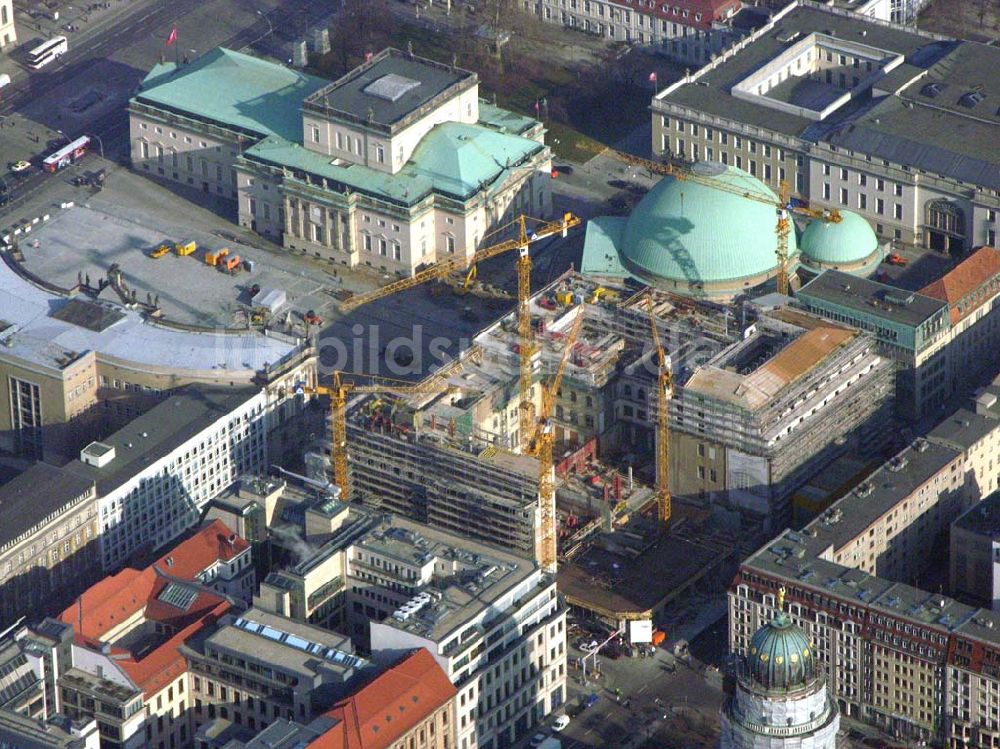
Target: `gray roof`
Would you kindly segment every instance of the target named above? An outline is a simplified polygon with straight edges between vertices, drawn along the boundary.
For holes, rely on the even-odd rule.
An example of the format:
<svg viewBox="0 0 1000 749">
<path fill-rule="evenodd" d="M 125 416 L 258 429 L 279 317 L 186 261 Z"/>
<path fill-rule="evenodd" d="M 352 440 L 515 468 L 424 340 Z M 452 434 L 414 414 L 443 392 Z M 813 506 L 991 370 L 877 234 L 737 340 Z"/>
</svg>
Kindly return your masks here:
<svg viewBox="0 0 1000 749">
<path fill-rule="evenodd" d="M 44 521 L 46 517 L 62 510 L 75 500 L 88 493 L 93 485 L 93 480 L 85 476 L 77 475 L 70 471 L 44 463 L 36 463 L 0 488 L 0 528 L 2 532 L 0 547 L 4 546 Z"/>
<path fill-rule="evenodd" d="M 993 539 L 1000 539 L 1000 491 L 996 491 L 968 510 L 955 521 L 952 526 Z"/>
<path fill-rule="evenodd" d="M 0 308 L 9 327 L 1 331 L 3 352 L 51 369 L 62 369 L 69 353 L 93 351 L 136 366 L 173 372 L 190 371 L 215 375 L 226 372 L 242 377 L 262 369 L 265 363 L 276 364 L 296 349 L 291 343 L 249 331 L 231 334 L 176 329 L 157 324 L 136 311 L 105 303 L 99 305 L 117 313 L 100 316 L 100 323 L 107 326 L 98 331 L 75 323 L 94 319 L 95 311 L 91 310 L 81 317 L 72 310 L 81 310 L 78 303 L 35 286 L 17 274 L 5 263 L 0 263 Z M 61 309 L 71 305 L 70 321 L 59 319 Z"/>
<path fill-rule="evenodd" d="M 404 53 L 390 48 L 378 54 L 367 64 L 359 66 L 340 79 L 306 98 L 306 108 L 333 109 L 333 114 L 387 128 L 405 124 L 409 116 L 443 93 L 460 84 L 474 85 L 477 81 L 475 73 Z"/>
<path fill-rule="evenodd" d="M 343 683 L 371 667 L 369 661 L 354 655 L 350 638 L 303 622 L 298 622 L 254 607 L 236 616 L 228 615 L 214 632 L 204 638 L 205 647 L 230 653 L 297 675 L 306 680 L 313 680 L 319 674 L 335 675 Z"/>
<path fill-rule="evenodd" d="M 836 550 L 852 540 L 950 463 L 961 457 L 961 451 L 948 446 L 919 439 L 872 473 L 854 490 L 841 499 L 825 514 L 810 524 L 810 531 L 815 530 L 815 536 L 809 536 L 807 544 L 817 555 L 822 549 L 832 547 Z"/>
<path fill-rule="evenodd" d="M 952 415 L 938 424 L 928 435 L 928 439 L 941 443 L 962 451 L 967 450 L 1000 427 L 998 420 L 1000 416 L 995 410 L 989 415 L 981 415 L 965 409 L 960 409 Z"/>
<path fill-rule="evenodd" d="M 908 59 L 924 47 L 939 44 L 933 38 L 902 27 L 873 23 L 853 13 L 838 12 L 810 3 L 805 3 L 787 13 L 753 42 L 724 62 L 696 76 L 696 81 L 680 87 L 665 97 L 665 101 L 793 136 L 803 137 L 807 128 L 814 124 L 812 120 L 734 97 L 730 93 L 732 87 L 787 48 L 787 40 L 796 33 L 804 36 L 815 32 L 835 36 L 839 39 L 851 40 L 906 55 Z"/>
<path fill-rule="evenodd" d="M 256 394 L 256 390 L 246 389 L 213 388 L 192 385 L 177 391 L 144 414 L 138 417 L 102 442 L 115 448 L 117 456 L 101 469 L 76 460 L 64 469 L 84 481 L 96 483 L 99 496 L 104 496 L 232 411 Z"/>
<path fill-rule="evenodd" d="M 777 20 L 772 28 L 729 59 L 696 75 L 693 81 L 662 97 L 664 101 L 813 142 L 823 142 L 971 184 L 1000 188 L 1000 83 L 994 73 L 1000 66 L 1000 49 L 987 45 L 943 39 L 898 26 L 881 23 L 806 2 Z M 730 95 L 735 84 L 785 50 L 789 38 L 797 32 L 802 35 L 816 32 L 905 55 L 905 63 L 874 83 L 874 89 L 891 95 L 876 95 L 844 105 L 820 123 Z M 984 98 L 976 104 L 968 95 L 977 90 Z M 928 87 L 937 82 L 937 91 Z"/>
<path fill-rule="evenodd" d="M 825 271 L 801 288 L 797 295 L 807 302 L 811 297 L 911 327 L 917 327 L 947 307 L 947 303 L 915 292 L 911 292 L 836 270 Z"/>
</svg>

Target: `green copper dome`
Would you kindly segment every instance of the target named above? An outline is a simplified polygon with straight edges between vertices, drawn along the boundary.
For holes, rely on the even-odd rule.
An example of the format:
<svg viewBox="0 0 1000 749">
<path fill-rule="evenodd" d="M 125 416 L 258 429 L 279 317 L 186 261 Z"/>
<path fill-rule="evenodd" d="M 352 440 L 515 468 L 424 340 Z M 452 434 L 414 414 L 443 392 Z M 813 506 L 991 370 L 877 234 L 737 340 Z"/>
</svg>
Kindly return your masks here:
<svg viewBox="0 0 1000 749">
<path fill-rule="evenodd" d="M 755 682 L 767 689 L 779 689 L 790 690 L 804 686 L 814 679 L 816 674 L 815 661 L 812 647 L 807 636 L 799 627 L 795 626 L 784 612 L 779 612 L 772 621 L 759 629 L 752 638 L 747 659 L 750 675 Z"/>
<path fill-rule="evenodd" d="M 773 274 L 777 266 L 775 225 L 777 220 L 775 205 L 743 197 L 739 192 L 751 193 L 778 204 L 779 198 L 763 182 L 738 169 L 713 162 L 700 162 L 692 170 L 738 191 L 731 192 L 689 180 L 666 177 L 656 184 L 635 208 L 625 227 L 620 246 L 622 263 L 631 272 L 650 283 L 666 280 L 685 284 L 717 284 L 731 282 L 734 288 L 742 287 L 742 280 Z M 794 231 L 789 234 L 789 258 L 798 253 Z"/>
<path fill-rule="evenodd" d="M 812 220 L 803 232 L 800 242 L 801 251 L 807 260 L 828 265 L 850 265 L 868 260 L 878 249 L 878 240 L 870 224 L 858 214 L 848 211 L 840 211 L 841 221 L 836 223 L 819 220 Z"/>
</svg>

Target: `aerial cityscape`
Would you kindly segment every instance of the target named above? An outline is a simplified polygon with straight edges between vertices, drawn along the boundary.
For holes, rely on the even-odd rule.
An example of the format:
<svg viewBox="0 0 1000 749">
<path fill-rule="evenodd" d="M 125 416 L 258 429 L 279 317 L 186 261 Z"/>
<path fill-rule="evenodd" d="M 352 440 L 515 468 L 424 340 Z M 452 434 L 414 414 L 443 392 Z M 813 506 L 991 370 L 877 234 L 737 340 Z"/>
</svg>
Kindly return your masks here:
<svg viewBox="0 0 1000 749">
<path fill-rule="evenodd" d="M 1000 2 L 989 0 L 0 0 L 0 749 L 1000 749 Z"/>
</svg>

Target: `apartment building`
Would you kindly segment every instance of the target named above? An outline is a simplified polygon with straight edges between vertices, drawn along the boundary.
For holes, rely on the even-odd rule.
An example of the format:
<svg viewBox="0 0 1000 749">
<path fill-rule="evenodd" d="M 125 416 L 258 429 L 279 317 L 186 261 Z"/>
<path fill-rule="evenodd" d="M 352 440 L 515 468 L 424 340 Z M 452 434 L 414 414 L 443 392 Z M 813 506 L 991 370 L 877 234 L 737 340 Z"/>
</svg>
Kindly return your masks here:
<svg viewBox="0 0 1000 749">
<path fill-rule="evenodd" d="M 997 549 L 1000 544 L 1000 493 L 994 492 L 981 502 L 968 510 L 952 523 L 950 536 L 949 579 L 951 593 L 968 601 L 988 607 L 995 611 L 1000 611 L 1000 553 Z"/>
<path fill-rule="evenodd" d="M 787 309 L 760 315 L 745 337 L 695 369 L 684 384 L 676 388 L 670 410 L 671 424 L 670 472 L 672 493 L 701 501 L 719 501 L 782 526 L 791 519 L 791 497 L 795 490 L 832 460 L 852 448 L 873 453 L 887 438 L 886 423 L 891 410 L 893 373 L 892 363 L 877 353 L 874 339 L 866 334 Z"/>
<path fill-rule="evenodd" d="M 455 689 L 429 652 L 421 649 L 408 653 L 351 694 L 339 700 L 308 723 L 277 718 L 258 732 L 242 724 L 220 719 L 204 724 L 196 735 L 196 749 L 256 749 L 260 747 L 308 746 L 317 749 L 347 749 L 351 747 L 364 747 L 368 749 L 403 749 L 409 747 L 424 749 L 452 749 L 455 745 Z"/>
<path fill-rule="evenodd" d="M 322 713 L 323 708 L 352 692 L 358 683 L 370 677 L 374 669 L 372 663 L 355 655 L 349 639 L 330 631 L 292 620 L 252 606 L 245 611 L 221 617 L 216 625 L 187 640 L 179 650 L 188 663 L 191 716 L 195 730 L 217 718 L 243 726 L 253 733 L 280 718 L 307 723 Z"/>
<path fill-rule="evenodd" d="M 916 419 L 933 412 L 951 396 L 959 386 L 982 381 L 996 372 L 1000 325 L 996 309 L 1000 288 L 1000 253 L 985 246 L 974 252 L 936 281 L 917 292 L 911 292 L 837 271 L 828 270 L 804 286 L 796 295 L 798 303 L 812 313 L 868 331 L 878 342 L 879 352 L 897 362 L 896 399 L 899 412 L 906 417 Z"/>
<path fill-rule="evenodd" d="M 297 549 L 289 562 L 272 569 L 254 601 L 255 608 L 302 623 L 308 621 L 348 633 L 355 645 L 383 666 L 418 648 L 427 649 L 459 691 L 455 719 L 457 742 L 450 746 L 499 747 L 522 737 L 566 700 L 565 606 L 556 594 L 554 577 L 543 573 L 528 553 L 471 539 L 466 535 L 352 504 L 348 506 L 306 482 L 289 483 L 277 499 L 276 522 L 271 532 L 278 559 Z"/>
<path fill-rule="evenodd" d="M 854 210 L 870 222 L 880 237 L 958 254 L 978 245 L 995 245 L 1000 195 L 996 125 L 987 98 L 994 93 L 981 88 L 981 71 L 997 66 L 1000 54 L 993 46 L 950 39 L 863 16 L 846 9 L 800 0 L 777 12 L 771 20 L 700 69 L 655 95 L 651 104 L 654 155 L 692 161 L 713 160 L 747 170 L 774 189 L 784 180 L 813 206 Z"/>
<path fill-rule="evenodd" d="M 89 585 L 100 579 L 103 573 L 99 545 L 98 507 L 94 482 L 64 469 L 38 462 L 0 488 L 0 629 L 7 627 L 28 612 L 56 611 Z"/>
<path fill-rule="evenodd" d="M 7 628 L 0 637 L 0 669 L 4 674 L 4 688 L 0 693 L 0 715 L 14 721 L 5 728 L 0 728 L 0 736 L 5 730 L 14 731 L 19 722 L 9 716 L 23 716 L 35 724 L 56 719 L 62 708 L 57 678 L 72 665 L 72 628 L 49 617 L 33 626 L 19 624 Z"/>
<path fill-rule="evenodd" d="M 72 654 L 58 674 L 59 708 L 73 719 L 97 719 L 103 749 L 188 747 L 193 741 L 196 711 L 184 646 L 197 635 L 211 628 L 240 602 L 222 591 L 233 588 L 245 595 L 254 576 L 249 546 L 217 520 L 209 522 L 143 569 L 126 568 L 91 587 L 61 613 L 60 620 L 74 635 Z"/>
<path fill-rule="evenodd" d="M 976 411 L 959 410 L 924 438 L 916 440 L 800 532 L 786 531 L 745 560 L 729 591 L 730 641 L 733 650 L 744 653 L 755 630 L 774 615 L 777 588 L 785 587 L 790 617 L 810 635 L 823 674 L 843 713 L 912 740 L 942 739 L 956 748 L 975 735 L 980 746 L 1000 739 L 986 690 L 1000 687 L 999 675 L 982 654 L 998 642 L 992 631 L 998 620 L 992 612 L 965 605 L 946 596 L 912 587 L 926 574 L 927 550 L 961 514 L 997 486 L 1000 470 L 995 460 L 1000 434 L 1000 411 L 983 401 Z"/>
<path fill-rule="evenodd" d="M 457 747 L 494 749 L 523 737 L 566 701 L 566 607 L 556 595 L 555 579 L 543 572 L 531 559 L 401 519 L 392 519 L 356 543 L 347 555 L 350 615 L 370 620 L 370 648 L 377 661 L 417 647 L 428 649 L 459 691 L 457 699 Z"/>
<path fill-rule="evenodd" d="M 493 230 L 521 212 L 543 219 L 551 213 L 551 157 L 541 123 L 479 101 L 477 74 L 388 48 L 334 83 L 220 47 L 183 66 L 165 62 L 152 69 L 129 105 L 132 162 L 136 167 L 157 177 L 199 187 L 204 192 L 231 199 L 240 224 L 282 243 L 286 249 L 352 267 L 363 265 L 408 277 L 420 265 L 456 256 L 467 259 Z"/>
<path fill-rule="evenodd" d="M 44 459 L 57 465 L 72 459 L 97 434 L 111 432 L 158 401 L 164 393 L 189 383 L 240 387 L 268 381 L 279 387 L 285 374 L 301 377 L 314 365 L 310 348 L 253 332 L 225 333 L 183 330 L 161 326 L 130 309 L 81 297 L 67 298 L 35 286 L 4 264 L 0 269 L 0 304 L 5 312 L 0 327 L 0 396 L 6 406 L 0 410 L 0 451 L 25 462 Z"/>
<path fill-rule="evenodd" d="M 75 721 L 60 715 L 51 720 L 34 720 L 19 714 L 0 710 L 0 744 L 21 749 L 100 749 L 100 736 L 95 719 Z"/>
<path fill-rule="evenodd" d="M 422 749 L 451 749 L 455 747 L 456 710 L 455 706 L 457 691 L 428 650 L 418 649 L 404 656 L 365 686 L 327 711 L 324 718 L 334 722 L 312 745 L 317 749 L 337 749 L 363 745 L 375 749 L 416 746 Z"/>
<path fill-rule="evenodd" d="M 535 15 L 545 22 L 556 23 L 610 40 L 647 46 L 672 59 L 699 67 L 743 36 L 741 30 L 730 23 L 741 7 L 739 0 L 683 0 L 673 3 L 645 0 L 522 0 L 524 11 Z"/>
</svg>

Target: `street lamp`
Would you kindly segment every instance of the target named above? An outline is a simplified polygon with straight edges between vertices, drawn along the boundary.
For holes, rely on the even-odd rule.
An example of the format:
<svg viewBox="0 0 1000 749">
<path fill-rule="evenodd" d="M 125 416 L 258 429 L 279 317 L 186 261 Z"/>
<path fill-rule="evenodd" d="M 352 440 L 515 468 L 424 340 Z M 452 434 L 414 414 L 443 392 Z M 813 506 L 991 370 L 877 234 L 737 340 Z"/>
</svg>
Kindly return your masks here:
<svg viewBox="0 0 1000 749">
<path fill-rule="evenodd" d="M 99 147 L 100 157 L 104 160 L 104 152 L 103 141 L 99 135 L 95 134 L 84 133 L 85 136 L 92 138 L 97 140 Z"/>
<path fill-rule="evenodd" d="M 266 34 L 258 40 L 265 38 L 273 33 L 273 25 L 268 15 L 260 10 L 256 10 L 255 13 L 264 19 L 267 23 L 269 28 L 267 34 Z"/>
</svg>

